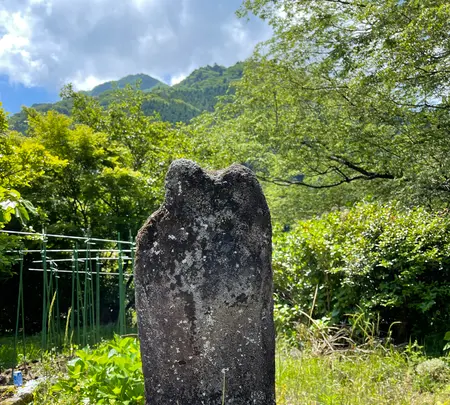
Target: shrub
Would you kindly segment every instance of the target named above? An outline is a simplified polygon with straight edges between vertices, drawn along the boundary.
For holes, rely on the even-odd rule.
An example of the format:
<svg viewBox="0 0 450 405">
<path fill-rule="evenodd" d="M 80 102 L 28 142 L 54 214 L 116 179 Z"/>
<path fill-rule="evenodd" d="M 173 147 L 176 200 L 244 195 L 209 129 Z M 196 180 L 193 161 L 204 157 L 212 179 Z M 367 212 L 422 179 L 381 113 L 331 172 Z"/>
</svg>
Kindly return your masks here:
<svg viewBox="0 0 450 405">
<path fill-rule="evenodd" d="M 87 348 L 77 351 L 77 357 L 68 363 L 68 378 L 61 379 L 53 386 L 52 391 L 63 397 L 76 395 L 80 403 L 105 404 L 118 404 L 131 405 L 144 404 L 144 387 L 139 346 L 136 338 L 121 338 L 116 335 L 113 340 L 104 343 L 94 350 Z"/>
<path fill-rule="evenodd" d="M 426 391 L 432 391 L 440 387 L 444 384 L 450 381 L 450 369 L 446 362 L 441 359 L 433 358 L 424 361 L 417 365 L 416 370 L 417 375 L 416 382 L 421 390 Z"/>
<path fill-rule="evenodd" d="M 401 321 L 394 332 L 398 339 L 406 340 L 410 334 L 419 337 L 435 332 L 445 332 L 450 322 L 450 218 L 447 212 L 429 212 L 423 208 L 403 209 L 394 203 L 386 205 L 362 203 L 349 210 L 331 212 L 319 218 L 300 222 L 289 232 L 276 231 L 274 241 L 274 254 L 273 261 L 276 304 L 281 307 L 297 307 L 316 318 L 329 316 L 334 323 L 348 322 L 352 313 L 360 312 L 379 317 L 381 329 L 387 331 L 392 322 Z M 292 328 L 292 322 L 286 326 Z"/>
</svg>

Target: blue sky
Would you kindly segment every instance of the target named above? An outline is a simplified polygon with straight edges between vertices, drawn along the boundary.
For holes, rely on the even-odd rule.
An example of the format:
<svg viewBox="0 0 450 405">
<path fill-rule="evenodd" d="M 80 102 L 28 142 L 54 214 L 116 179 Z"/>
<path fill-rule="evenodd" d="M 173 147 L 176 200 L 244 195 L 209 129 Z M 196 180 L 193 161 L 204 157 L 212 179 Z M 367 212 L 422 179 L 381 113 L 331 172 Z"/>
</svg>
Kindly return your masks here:
<svg viewBox="0 0 450 405">
<path fill-rule="evenodd" d="M 6 111 L 13 113 L 20 110 L 21 105 L 56 101 L 61 87 L 70 81 L 77 89 L 87 90 L 105 81 L 118 79 L 128 74 L 145 73 L 171 84 L 180 81 L 195 68 L 216 63 L 228 66 L 249 56 L 257 43 L 268 38 L 271 32 L 265 24 L 258 20 L 244 21 L 236 18 L 234 13 L 239 7 L 242 0 L 10 0 L 0 0 L 0 99 Z"/>
<path fill-rule="evenodd" d="M 10 83 L 7 75 L 0 75 L 0 102 L 2 103 L 2 107 L 8 112 L 13 113 L 20 111 L 22 105 L 31 106 L 32 104 L 39 103 L 53 102 L 59 100 L 58 92 L 49 90 L 44 87 L 36 86 L 27 87 L 20 83 Z"/>
</svg>

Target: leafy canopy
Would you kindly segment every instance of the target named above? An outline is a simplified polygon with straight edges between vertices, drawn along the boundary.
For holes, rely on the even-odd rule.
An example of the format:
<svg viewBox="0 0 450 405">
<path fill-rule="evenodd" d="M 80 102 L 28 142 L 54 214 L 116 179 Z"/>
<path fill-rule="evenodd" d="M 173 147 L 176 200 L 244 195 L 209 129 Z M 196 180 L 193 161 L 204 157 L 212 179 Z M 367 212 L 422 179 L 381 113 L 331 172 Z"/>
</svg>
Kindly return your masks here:
<svg viewBox="0 0 450 405">
<path fill-rule="evenodd" d="M 240 14 L 253 13 L 269 22 L 274 30 L 273 38 L 259 46 L 245 69 L 243 80 L 236 84 L 236 93 L 224 99 L 213 114 L 205 114 L 194 122 L 193 131 L 199 132 L 198 147 L 205 160 L 217 166 L 237 160 L 246 163 L 256 171 L 261 179 L 280 185 L 305 187 L 322 190 L 355 183 L 361 188 L 360 197 L 368 192 L 379 197 L 398 198 L 410 203 L 447 203 L 449 199 L 449 113 L 450 47 L 448 39 L 450 7 L 447 1 L 421 1 L 317 0 L 281 1 L 249 0 L 243 3 Z"/>
<path fill-rule="evenodd" d="M 42 168 L 45 163 L 58 165 L 63 163 L 46 153 L 41 146 L 30 140 L 24 139 L 18 134 L 8 130 L 7 116 L 0 104 L 0 229 L 4 228 L 16 218 L 20 224 L 25 224 L 30 218 L 29 213 L 36 214 L 35 208 L 28 200 L 24 199 L 16 188 L 28 187 L 31 181 L 40 177 L 43 173 Z M 20 238 L 11 237 L 6 234 L 0 233 L 0 279 L 6 278 L 12 275 L 11 265 L 15 263 L 16 258 L 3 252 L 7 250 L 15 249 L 20 246 Z"/>
</svg>

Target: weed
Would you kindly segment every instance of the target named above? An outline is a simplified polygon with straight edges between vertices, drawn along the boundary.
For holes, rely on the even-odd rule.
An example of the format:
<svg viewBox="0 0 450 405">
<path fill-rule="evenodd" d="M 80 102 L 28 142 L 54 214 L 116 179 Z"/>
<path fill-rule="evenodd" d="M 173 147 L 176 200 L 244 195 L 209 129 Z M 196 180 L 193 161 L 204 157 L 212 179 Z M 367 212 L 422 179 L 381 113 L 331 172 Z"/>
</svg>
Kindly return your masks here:
<svg viewBox="0 0 450 405">
<path fill-rule="evenodd" d="M 443 385 L 432 393 L 419 391 L 415 382 L 415 370 L 410 364 L 406 356 L 396 351 L 376 350 L 368 353 L 358 352 L 344 354 L 338 351 L 328 354 L 314 354 L 309 351 L 299 351 L 282 347 L 278 349 L 277 360 L 277 405 L 393 405 L 427 405 L 450 402 L 450 391 L 445 389 Z"/>
<path fill-rule="evenodd" d="M 444 387 L 448 383 L 450 383 L 450 368 L 447 363 L 443 360 L 438 358 L 432 358 L 424 361 L 418 364 L 416 368 L 416 377 L 415 381 L 418 387 L 422 391 L 426 391 L 433 392 Z"/>
<path fill-rule="evenodd" d="M 67 367 L 68 378 L 60 378 L 50 391 L 54 398 L 64 398 L 76 396 L 81 403 L 138 405 L 144 402 L 144 385 L 141 367 L 140 350 L 136 339 L 130 338 L 122 338 L 115 336 L 113 340 L 100 344 L 94 351 L 87 348 L 76 352 L 77 357 L 68 362 Z"/>
</svg>

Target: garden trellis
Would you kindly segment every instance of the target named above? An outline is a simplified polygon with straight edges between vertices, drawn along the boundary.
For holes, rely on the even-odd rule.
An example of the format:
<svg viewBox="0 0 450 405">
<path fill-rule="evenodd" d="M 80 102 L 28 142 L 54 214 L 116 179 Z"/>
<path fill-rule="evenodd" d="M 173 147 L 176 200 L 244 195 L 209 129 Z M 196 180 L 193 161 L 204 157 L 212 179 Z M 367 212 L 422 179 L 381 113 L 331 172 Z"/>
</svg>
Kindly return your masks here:
<svg viewBox="0 0 450 405">
<path fill-rule="evenodd" d="M 15 351 L 19 340 L 20 324 L 22 330 L 23 354 L 26 358 L 25 331 L 25 314 L 23 281 L 24 271 L 42 272 L 42 307 L 41 346 L 44 351 L 52 347 L 66 345 L 73 342 L 81 345 L 92 344 L 100 341 L 101 320 L 100 281 L 101 277 L 118 278 L 118 288 L 119 308 L 117 320 L 117 332 L 121 335 L 127 334 L 125 297 L 126 289 L 125 281 L 132 275 L 132 271 L 125 271 L 125 267 L 132 269 L 134 264 L 135 241 L 130 235 L 130 240 L 121 240 L 119 233 L 117 240 L 65 235 L 0 230 L 0 232 L 23 237 L 22 249 L 8 252 L 16 256 L 19 263 L 19 286 L 17 302 L 17 315 L 15 329 Z M 71 279 L 70 305 L 66 305 L 68 309 L 63 315 L 60 311 L 60 290 L 59 281 L 62 276 Z M 40 249 L 27 249 L 26 244 L 27 240 L 39 241 Z M 70 245 L 66 248 L 52 248 L 49 239 L 57 240 L 58 246 Z M 31 255 L 31 260 L 26 260 L 29 265 L 25 266 L 25 259 Z"/>
</svg>

